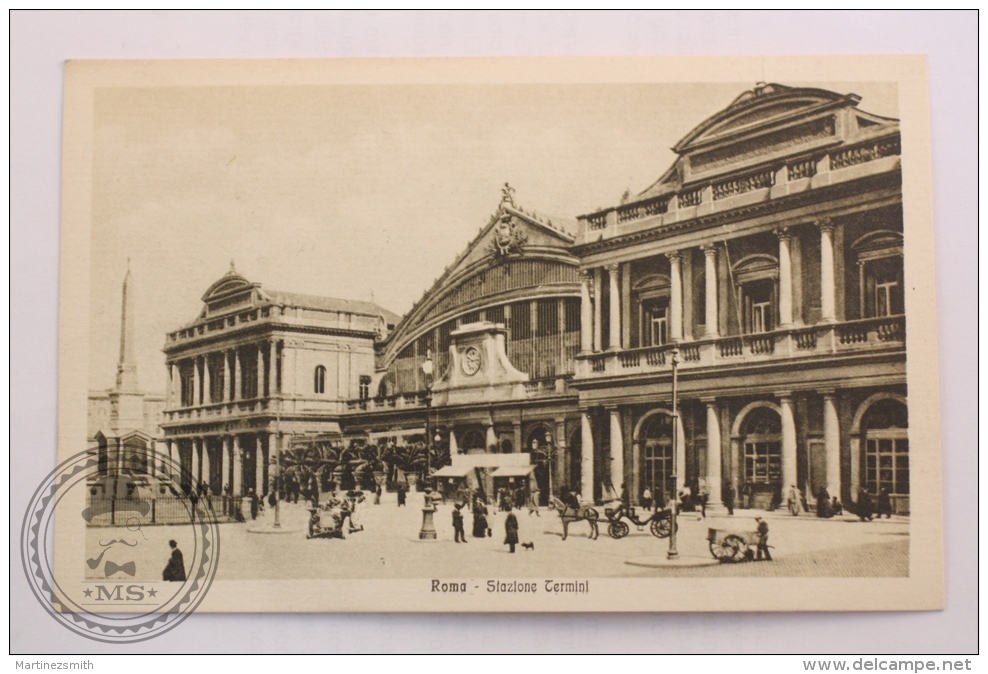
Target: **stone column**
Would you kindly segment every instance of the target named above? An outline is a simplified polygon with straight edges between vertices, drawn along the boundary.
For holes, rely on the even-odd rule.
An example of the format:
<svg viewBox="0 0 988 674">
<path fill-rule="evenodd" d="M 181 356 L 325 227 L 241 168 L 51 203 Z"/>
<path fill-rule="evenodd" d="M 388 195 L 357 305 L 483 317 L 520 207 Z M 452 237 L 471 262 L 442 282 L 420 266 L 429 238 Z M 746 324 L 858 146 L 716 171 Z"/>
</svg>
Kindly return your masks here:
<svg viewBox="0 0 988 674">
<path fill-rule="evenodd" d="M 566 466 L 567 445 L 566 440 L 565 418 L 557 418 L 555 421 L 555 442 L 556 454 L 555 459 L 553 487 L 557 492 L 564 484 L 568 485 L 569 475 Z"/>
<path fill-rule="evenodd" d="M 177 363 L 173 362 L 169 364 L 169 372 L 170 376 L 169 385 L 169 394 L 168 409 L 172 409 L 181 407 L 181 379 Z"/>
<path fill-rule="evenodd" d="M 791 327 L 793 323 L 792 280 L 792 271 L 790 245 L 791 240 L 788 228 L 781 228 L 776 230 L 776 234 L 779 240 L 779 296 L 778 300 L 779 322 L 779 327 L 784 328 Z"/>
<path fill-rule="evenodd" d="M 513 442 L 512 453 L 520 453 L 528 450 L 523 447 L 522 428 L 520 422 L 515 422 L 513 425 Z"/>
<path fill-rule="evenodd" d="M 232 445 L 232 439 L 228 436 L 222 439 L 222 449 L 220 458 L 221 464 L 221 474 L 220 487 L 222 495 L 226 495 L 225 487 L 231 484 L 230 477 L 230 454 L 233 450 Z"/>
<path fill-rule="evenodd" d="M 203 357 L 203 404 L 209 404 L 213 402 L 211 393 L 210 359 L 208 354 Z"/>
<path fill-rule="evenodd" d="M 257 364 L 256 368 L 257 372 L 257 398 L 263 398 L 264 394 L 266 370 L 264 366 L 264 343 L 259 343 L 257 349 Z"/>
<path fill-rule="evenodd" d="M 199 358 L 197 357 L 192 360 L 193 366 L 193 396 L 192 405 L 195 406 L 201 405 L 202 401 L 202 396 L 201 379 L 199 367 Z"/>
<path fill-rule="evenodd" d="M 265 460 L 265 454 L 261 435 L 258 435 L 255 441 L 255 493 L 260 497 L 266 493 L 264 476 Z"/>
<path fill-rule="evenodd" d="M 203 447 L 201 438 L 192 438 L 191 459 L 191 476 L 193 485 L 193 489 L 197 488 L 202 478 L 201 467 L 201 463 L 200 459 Z"/>
<path fill-rule="evenodd" d="M 835 262 L 833 237 L 834 233 L 834 227 L 830 219 L 824 219 L 817 223 L 821 233 L 821 322 L 829 323 L 836 321 L 835 303 L 836 293 L 834 261 Z"/>
<path fill-rule="evenodd" d="M 275 489 L 276 479 L 280 474 L 280 447 L 279 436 L 275 433 L 268 433 L 268 464 L 269 468 L 267 484 L 268 491 Z"/>
<path fill-rule="evenodd" d="M 240 445 L 239 436 L 233 435 L 232 466 L 232 492 L 233 496 L 244 496 L 243 481 L 243 470 L 242 465 L 243 451 Z"/>
<path fill-rule="evenodd" d="M 850 444 L 850 459 L 851 465 L 850 478 L 851 482 L 850 489 L 850 502 L 857 502 L 859 490 L 861 486 L 861 441 L 860 437 L 856 435 L 852 435 L 849 440 Z M 842 496 L 838 497 L 843 500 Z"/>
<path fill-rule="evenodd" d="M 221 402 L 228 402 L 231 398 L 230 354 L 227 350 L 222 352 L 223 364 L 223 388 Z"/>
<path fill-rule="evenodd" d="M 675 417 L 676 429 L 676 443 L 674 448 L 675 454 L 676 487 L 677 493 L 685 488 L 686 484 L 686 446 L 684 428 L 681 413 Z"/>
<path fill-rule="evenodd" d="M 705 257 L 705 336 L 709 338 L 715 338 L 719 337 L 718 324 L 719 317 L 718 304 L 718 297 L 717 258 L 716 245 L 708 244 L 701 247 Z"/>
<path fill-rule="evenodd" d="M 242 383 L 242 373 L 238 348 L 233 350 L 234 370 L 234 380 L 232 389 L 232 400 L 236 401 L 241 399 L 243 390 Z"/>
<path fill-rule="evenodd" d="M 621 265 L 621 343 L 623 349 L 631 348 L 631 271 L 631 264 L 626 262 Z"/>
<path fill-rule="evenodd" d="M 581 481 L 580 490 L 582 502 L 593 503 L 594 499 L 594 452 L 593 433 L 588 411 L 584 410 L 581 414 Z"/>
<path fill-rule="evenodd" d="M 590 289 L 590 271 L 581 269 L 580 274 L 581 321 L 581 353 L 588 353 L 592 351 L 592 320 L 593 310 Z"/>
<path fill-rule="evenodd" d="M 621 301 L 619 283 L 619 271 L 620 267 L 617 263 L 607 267 L 609 283 L 609 350 L 616 350 L 621 349 L 624 345 L 621 344 Z"/>
<path fill-rule="evenodd" d="M 710 494 L 708 504 L 713 505 L 721 505 L 722 474 L 721 439 L 718 408 L 715 399 L 708 399 L 704 401 L 706 405 L 706 430 L 707 440 L 706 481 Z"/>
<path fill-rule="evenodd" d="M 204 437 L 200 442 L 202 459 L 201 476 L 201 481 L 204 481 L 210 488 L 212 494 L 211 469 L 211 463 L 209 453 L 209 441 Z"/>
<path fill-rule="evenodd" d="M 602 268 L 594 268 L 593 273 L 593 352 L 599 352 L 602 348 Z"/>
<path fill-rule="evenodd" d="M 792 399 L 790 394 L 778 394 L 781 411 L 781 449 L 782 477 L 783 483 L 782 488 L 783 498 L 792 484 L 797 486 L 797 465 L 796 448 L 797 442 Z"/>
<path fill-rule="evenodd" d="M 621 486 L 625 483 L 624 474 L 624 457 L 623 453 L 624 447 L 623 437 L 621 425 L 621 415 L 619 409 L 616 408 L 609 410 L 610 424 L 610 481 L 618 496 L 620 496 L 621 490 Z"/>
<path fill-rule="evenodd" d="M 833 496 L 841 497 L 840 444 L 840 437 L 839 418 L 837 409 L 835 393 L 826 391 L 823 395 L 824 406 L 823 423 L 824 442 L 826 457 L 826 470 L 827 490 Z"/>
<path fill-rule="evenodd" d="M 675 342 L 681 341 L 683 337 L 682 324 L 683 312 L 682 299 L 681 255 L 677 250 L 665 254 L 670 262 L 670 315 L 669 319 L 670 341 Z"/>
<path fill-rule="evenodd" d="M 276 340 L 270 340 L 269 345 L 268 376 L 267 377 L 269 396 L 274 396 L 278 391 L 276 390 L 277 382 L 277 371 L 276 367 L 277 363 L 277 344 Z"/>
</svg>

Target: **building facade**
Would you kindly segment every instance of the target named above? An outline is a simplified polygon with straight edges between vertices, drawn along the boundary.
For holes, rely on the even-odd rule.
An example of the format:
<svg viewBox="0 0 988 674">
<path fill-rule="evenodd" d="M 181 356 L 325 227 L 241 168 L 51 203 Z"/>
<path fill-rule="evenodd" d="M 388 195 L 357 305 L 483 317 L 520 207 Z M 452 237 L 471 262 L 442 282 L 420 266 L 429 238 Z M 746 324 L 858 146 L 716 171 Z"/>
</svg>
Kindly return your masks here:
<svg viewBox="0 0 988 674">
<path fill-rule="evenodd" d="M 428 466 L 438 481 L 462 481 L 485 493 L 522 483 L 545 499 L 565 486 L 589 502 L 612 498 L 624 487 L 636 503 L 646 489 L 668 497 L 687 486 L 707 490 L 716 506 L 729 486 L 744 507 L 773 508 L 793 485 L 811 505 L 823 488 L 848 504 L 863 490 L 890 493 L 896 511 L 909 512 L 909 472 L 899 122 L 858 110 L 858 96 L 770 84 L 757 86 L 693 129 L 675 147 L 676 161 L 651 187 L 622 203 L 570 220 L 524 211 L 506 185 L 498 210 L 469 246 L 400 321 L 374 305 L 267 292 L 231 271 L 204 294 L 204 312 L 194 323 L 169 335 L 165 350 L 172 381 L 163 427 L 169 447 L 215 488 L 266 490 L 265 465 L 286 434 L 339 432 L 348 440 L 403 443 L 420 441 L 449 450 L 450 466 Z M 673 363 L 677 370 L 678 407 L 672 410 Z"/>
<path fill-rule="evenodd" d="M 266 494 L 274 474 L 270 465 L 278 448 L 286 447 L 292 435 L 340 435 L 339 419 L 348 399 L 358 397 L 374 369 L 374 346 L 394 325 L 398 317 L 369 302 L 350 301 L 268 290 L 238 274 L 232 264 L 229 272 L 209 287 L 202 298 L 204 307 L 195 321 L 169 334 L 163 350 L 170 378 L 162 429 L 169 457 L 180 462 L 194 485 L 206 484 L 212 494 L 244 495 L 250 490 Z"/>
<path fill-rule="evenodd" d="M 811 503 L 822 488 L 848 503 L 861 489 L 889 491 L 897 510 L 908 511 L 908 458 L 900 143 L 898 122 L 857 110 L 857 96 L 762 84 L 695 128 L 673 149 L 680 157 L 658 181 L 630 202 L 580 217 L 580 238 L 573 250 L 580 260 L 585 323 L 574 386 L 578 389 L 585 446 L 594 445 L 594 461 L 586 463 L 583 496 L 599 498 L 601 478 L 628 483 L 635 495 L 647 488 L 669 493 L 674 464 L 678 487 L 704 482 L 716 504 L 728 482 L 749 507 L 772 507 L 792 485 Z M 672 443 L 671 376 L 673 349 L 678 349 L 680 397 L 676 446 Z"/>
</svg>

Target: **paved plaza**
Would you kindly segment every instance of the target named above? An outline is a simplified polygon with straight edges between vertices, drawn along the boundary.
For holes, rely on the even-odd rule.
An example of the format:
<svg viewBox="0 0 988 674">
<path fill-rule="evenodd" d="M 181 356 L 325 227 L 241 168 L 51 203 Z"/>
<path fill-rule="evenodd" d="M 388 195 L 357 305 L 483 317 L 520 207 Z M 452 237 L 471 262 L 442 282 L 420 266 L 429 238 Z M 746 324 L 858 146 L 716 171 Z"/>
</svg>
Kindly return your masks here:
<svg viewBox="0 0 988 674">
<path fill-rule="evenodd" d="M 365 528 L 342 539 L 306 539 L 307 509 L 301 504 L 282 504 L 282 524 L 290 533 L 269 534 L 249 532 L 258 522 L 221 524 L 218 580 L 261 579 L 403 578 L 648 577 L 780 577 L 908 576 L 909 520 L 903 517 L 863 523 L 850 516 L 825 521 L 812 516 L 737 510 L 735 516 L 719 515 L 700 520 L 694 512 L 681 515 L 678 546 L 682 559 L 704 562 L 712 558 L 706 538 L 708 528 L 754 531 L 754 516 L 763 515 L 770 524 L 770 541 L 774 561 L 671 568 L 647 568 L 626 563 L 630 560 L 645 558 L 664 559 L 669 539 L 659 539 L 632 526 L 630 535 L 617 541 L 608 536 L 606 519 L 601 522 L 599 539 L 589 540 L 587 522 L 571 523 L 569 539 L 562 541 L 562 527 L 556 512 L 542 508 L 538 516 L 516 509 L 520 541 L 534 543 L 532 551 L 519 546 L 513 555 L 503 543 L 505 512 L 488 516 L 494 536 L 483 540 L 469 536 L 471 515 L 466 513 L 467 544 L 453 542 L 451 504 L 439 505 L 435 517 L 438 541 L 421 541 L 417 538 L 422 518 L 422 495 L 412 493 L 406 507 L 397 507 L 394 494 L 385 494 L 381 505 L 373 505 L 369 500 L 359 506 L 354 519 Z M 137 579 L 158 580 L 169 556 L 168 539 L 175 539 L 181 548 L 191 550 L 193 539 L 190 525 L 148 526 L 135 533 L 125 529 L 97 528 L 89 529 L 90 552 L 97 551 L 96 541 L 125 534 L 140 541 L 137 547 L 126 550 L 137 563 Z M 272 522 L 273 514 L 270 509 L 259 517 L 260 524 Z"/>
</svg>

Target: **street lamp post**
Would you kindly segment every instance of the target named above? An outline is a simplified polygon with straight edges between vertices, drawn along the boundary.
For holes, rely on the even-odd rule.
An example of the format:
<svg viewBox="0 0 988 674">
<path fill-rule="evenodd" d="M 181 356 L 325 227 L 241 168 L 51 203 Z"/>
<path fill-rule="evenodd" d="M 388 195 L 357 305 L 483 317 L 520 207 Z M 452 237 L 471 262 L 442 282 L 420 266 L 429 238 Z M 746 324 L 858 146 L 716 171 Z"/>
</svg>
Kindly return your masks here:
<svg viewBox="0 0 988 674">
<path fill-rule="evenodd" d="M 678 471 L 685 468 L 677 465 L 678 451 L 678 429 L 679 421 L 677 379 L 679 360 L 679 350 L 676 346 L 672 351 L 672 420 L 673 424 L 672 432 L 673 470 L 672 480 L 673 484 L 673 493 L 671 513 L 671 525 L 667 558 L 673 560 L 678 558 L 677 542 L 678 494 Z"/>
<path fill-rule="evenodd" d="M 425 479 L 428 480 L 431 467 L 431 453 L 432 443 L 430 417 L 433 364 L 430 351 L 421 367 L 426 379 L 426 393 L 424 401 L 426 406 L 426 422 L 425 429 L 426 451 L 426 466 Z M 438 537 L 434 526 L 433 517 L 436 509 L 430 493 L 427 489 L 425 496 L 422 525 L 419 534 L 419 540 L 434 540 Z"/>
</svg>

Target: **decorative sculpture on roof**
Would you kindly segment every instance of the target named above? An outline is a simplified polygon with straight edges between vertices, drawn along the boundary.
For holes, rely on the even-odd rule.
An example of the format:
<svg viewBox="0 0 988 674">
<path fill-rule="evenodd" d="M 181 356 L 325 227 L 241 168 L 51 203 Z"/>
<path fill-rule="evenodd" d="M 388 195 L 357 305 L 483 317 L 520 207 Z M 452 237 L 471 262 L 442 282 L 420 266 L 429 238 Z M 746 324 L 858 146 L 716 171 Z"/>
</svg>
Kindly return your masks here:
<svg viewBox="0 0 988 674">
<path fill-rule="evenodd" d="M 511 206 L 515 206 L 513 195 L 515 191 L 506 181 L 502 189 L 502 197 L 501 204 L 507 204 Z"/>
<path fill-rule="evenodd" d="M 489 248 L 491 253 L 497 257 L 505 257 L 512 254 L 521 254 L 524 245 L 528 239 L 527 234 L 519 229 L 510 213 L 503 212 L 493 229 L 493 236 Z"/>
</svg>

